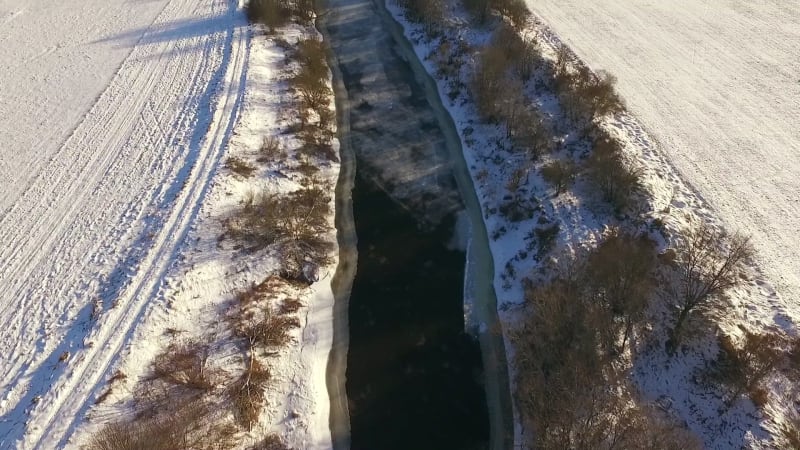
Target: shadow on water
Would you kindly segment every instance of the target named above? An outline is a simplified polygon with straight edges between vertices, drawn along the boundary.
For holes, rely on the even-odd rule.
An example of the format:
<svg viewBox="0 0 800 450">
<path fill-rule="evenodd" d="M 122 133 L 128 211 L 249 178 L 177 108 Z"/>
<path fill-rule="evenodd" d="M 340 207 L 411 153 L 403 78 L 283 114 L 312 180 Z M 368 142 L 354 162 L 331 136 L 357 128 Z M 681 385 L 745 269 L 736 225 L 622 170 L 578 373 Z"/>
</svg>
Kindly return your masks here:
<svg viewBox="0 0 800 450">
<path fill-rule="evenodd" d="M 489 437 L 488 422 L 484 395 L 481 384 L 481 356 L 477 341 L 464 333 L 463 302 L 464 253 L 447 249 L 446 244 L 452 236 L 454 222 L 451 215 L 431 231 L 420 231 L 416 220 L 367 180 L 357 176 L 353 197 L 354 213 L 358 238 L 358 269 L 350 299 L 350 345 L 347 367 L 347 390 L 350 401 L 352 449 L 458 449 L 485 448 Z"/>
</svg>

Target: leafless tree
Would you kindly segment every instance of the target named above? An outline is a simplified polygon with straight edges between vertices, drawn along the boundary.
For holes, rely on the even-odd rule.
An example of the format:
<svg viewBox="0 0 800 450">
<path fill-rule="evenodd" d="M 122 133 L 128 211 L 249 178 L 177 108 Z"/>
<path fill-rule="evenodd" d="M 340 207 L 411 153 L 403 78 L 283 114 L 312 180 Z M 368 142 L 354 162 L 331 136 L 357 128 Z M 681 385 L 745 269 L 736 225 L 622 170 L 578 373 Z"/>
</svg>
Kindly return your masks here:
<svg viewBox="0 0 800 450">
<path fill-rule="evenodd" d="M 588 256 L 587 275 L 594 296 L 604 304 L 614 318 L 614 322 L 610 328 L 605 330 L 607 346 L 612 353 L 619 353 L 623 351 L 636 325 L 641 322 L 654 287 L 653 277 L 657 261 L 655 243 L 645 236 L 636 236 L 619 232 L 615 230 Z M 618 338 L 622 336 L 620 344 Z"/>
<path fill-rule="evenodd" d="M 602 139 L 596 141 L 591 155 L 587 162 L 588 169 L 590 178 L 603 194 L 604 199 L 608 202 L 618 211 L 622 211 L 630 205 L 633 193 L 640 187 L 639 172 L 633 168 L 623 159 L 619 142 L 613 139 Z"/>
<path fill-rule="evenodd" d="M 730 236 L 702 222 L 701 225 L 689 231 L 677 248 L 677 282 L 670 289 L 677 310 L 675 322 L 666 348 L 670 353 L 674 352 L 681 340 L 687 320 L 697 313 L 720 311 L 728 304 L 724 293 L 741 283 L 739 272 L 753 253 L 749 238 L 739 234 Z"/>
<path fill-rule="evenodd" d="M 555 195 L 557 196 L 564 191 L 574 179 L 577 174 L 577 169 L 575 163 L 571 160 L 556 160 L 542 167 L 541 172 L 544 179 L 555 187 L 556 189 Z"/>
<path fill-rule="evenodd" d="M 506 74 L 509 62 L 502 48 L 492 45 L 487 45 L 480 53 L 472 80 L 473 90 L 476 99 L 478 111 L 484 119 L 490 122 L 496 122 L 500 120 L 501 112 L 501 103 L 503 92 L 503 87 L 507 81 Z"/>
<path fill-rule="evenodd" d="M 490 11 L 490 0 L 461 0 L 464 6 L 473 16 L 477 21 L 481 23 L 485 22 L 489 15 Z"/>
</svg>

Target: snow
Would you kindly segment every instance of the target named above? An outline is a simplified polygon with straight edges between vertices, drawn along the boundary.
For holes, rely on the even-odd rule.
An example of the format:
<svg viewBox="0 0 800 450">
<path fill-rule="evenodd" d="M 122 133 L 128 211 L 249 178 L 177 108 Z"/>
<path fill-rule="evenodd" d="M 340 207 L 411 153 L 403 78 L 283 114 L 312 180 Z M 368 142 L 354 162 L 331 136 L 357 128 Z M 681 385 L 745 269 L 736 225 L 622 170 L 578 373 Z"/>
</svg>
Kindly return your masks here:
<svg viewBox="0 0 800 450">
<path fill-rule="evenodd" d="M 671 416 L 697 434 L 708 448 L 723 449 L 743 448 L 773 448 L 780 425 L 793 406 L 786 392 L 787 380 L 780 374 L 771 381 L 770 403 L 763 412 L 757 411 L 749 400 L 739 401 L 726 411 L 719 392 L 696 381 L 695 375 L 717 353 L 713 334 L 693 339 L 679 358 L 669 358 L 664 351 L 662 330 L 636 346 L 640 349 L 634 360 L 632 377 L 645 402 L 657 403 Z M 530 257 L 532 241 L 528 234 L 537 225 L 534 219 L 512 224 L 498 212 L 514 169 L 513 155 L 496 148 L 495 142 L 504 138 L 498 127 L 481 124 L 468 97 L 462 94 L 450 99 L 453 81 L 438 77 L 440 97 L 454 118 L 484 211 L 485 222 L 490 234 L 499 312 L 505 333 L 512 328 L 521 315 L 522 279 L 557 269 L 559 260 L 540 261 Z M 623 143 L 626 157 L 640 172 L 647 194 L 647 205 L 641 213 L 651 222 L 657 219 L 663 223 L 663 233 L 650 233 L 658 240 L 661 251 L 673 245 L 682 233 L 702 222 L 718 229 L 729 224 L 720 220 L 721 213 L 715 203 L 685 181 L 664 143 L 654 138 L 637 117 L 627 113 L 605 120 L 604 127 Z M 608 227 L 621 224 L 618 217 L 592 204 L 591 188 L 579 180 L 571 191 L 557 196 L 538 173 L 531 173 L 520 189 L 540 202 L 542 209 L 537 215 L 561 226 L 551 255 L 566 256 L 592 248 Z M 732 308 L 727 311 L 721 326 L 727 333 L 738 335 L 741 327 L 761 332 L 778 330 L 796 335 L 796 306 L 788 299 L 780 297 L 773 286 L 768 260 L 762 257 L 751 264 L 744 276 L 745 282 L 730 295 Z M 436 57 L 429 56 L 436 46 L 425 38 L 420 27 L 406 22 L 394 2 L 387 0 L 387 5 L 406 28 L 406 33 L 429 72 L 436 78 Z M 459 10 L 451 7 L 447 13 L 458 37 L 473 45 L 480 45 L 489 39 L 485 31 L 465 28 L 466 19 Z M 560 36 L 542 24 L 536 22 L 525 31 L 526 35 L 538 38 L 544 52 L 552 58 Z M 539 107 L 558 118 L 558 104 L 547 92 L 529 92 Z M 591 45 L 600 46 L 591 26 L 574 24 Z M 661 303 L 655 301 L 651 317 L 659 323 L 670 319 Z M 510 369 L 513 375 L 514 347 L 505 334 Z M 798 132 L 787 119 L 772 126 L 784 126 L 784 135 Z M 589 15 L 569 16 L 574 10 L 563 13 L 576 23 Z M 762 256 L 761 243 L 768 235 L 753 238 Z M 520 424 L 515 418 L 516 440 L 520 442 Z M 788 152 L 785 168 L 795 164 Z M 691 125 L 705 122 L 695 116 Z"/>
<path fill-rule="evenodd" d="M 0 401 L 0 448 L 63 448 L 84 442 L 88 432 L 108 418 L 119 419 L 126 396 L 162 345 L 167 328 L 191 331 L 213 322 L 221 302 L 229 300 L 231 293 L 275 269 L 273 258 L 231 260 L 231 254 L 216 250 L 220 214 L 253 187 L 234 180 L 221 164 L 226 154 L 257 148 L 277 109 L 276 69 L 283 66 L 283 53 L 274 45 L 254 45 L 238 0 L 90 0 L 55 2 L 36 0 L 22 3 L 0 0 L 0 139 Z M 330 277 L 326 271 L 307 294 L 302 334 L 295 337 L 294 366 L 284 362 L 280 374 L 288 381 L 275 389 L 274 396 L 285 396 L 285 409 L 265 414 L 264 428 L 272 428 L 278 415 L 290 410 L 300 412 L 302 430 L 288 434 L 303 448 L 329 447 L 325 366 L 331 338 Z M 127 381 L 109 397 L 119 406 L 93 406 L 117 369 L 127 373 Z M 335 180 L 337 169 L 334 164 L 325 170 L 323 179 Z M 252 91 L 264 89 L 262 98 Z"/>
<path fill-rule="evenodd" d="M 633 115 L 637 117 L 684 180 L 708 203 L 728 227 L 752 236 L 761 268 L 793 315 L 797 317 L 796 301 L 800 298 L 800 250 L 793 239 L 800 227 L 800 44 L 800 10 L 794 2 L 766 0 L 756 2 L 675 0 L 670 2 L 598 0 L 528 0 L 528 4 L 591 68 L 610 72 L 618 78 L 617 88 Z"/>
</svg>

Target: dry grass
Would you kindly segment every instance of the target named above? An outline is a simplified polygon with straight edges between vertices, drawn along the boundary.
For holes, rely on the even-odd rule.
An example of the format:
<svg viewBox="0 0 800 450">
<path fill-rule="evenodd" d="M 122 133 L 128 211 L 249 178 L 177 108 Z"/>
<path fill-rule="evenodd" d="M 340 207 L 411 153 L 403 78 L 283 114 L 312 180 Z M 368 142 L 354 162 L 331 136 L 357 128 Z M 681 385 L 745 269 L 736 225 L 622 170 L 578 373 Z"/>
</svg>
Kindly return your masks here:
<svg viewBox="0 0 800 450">
<path fill-rule="evenodd" d="M 275 281 L 279 278 L 272 276 L 268 277 L 258 284 L 253 283 L 248 289 L 237 292 L 234 296 L 234 298 L 240 307 L 247 307 L 253 304 L 258 303 L 266 299 L 269 294 L 275 289 Z"/>
<path fill-rule="evenodd" d="M 299 299 L 295 298 L 286 298 L 282 303 L 280 309 L 281 314 L 292 314 L 296 312 L 301 309 L 304 305 Z"/>
<path fill-rule="evenodd" d="M 262 163 L 275 162 L 287 158 L 286 151 L 278 138 L 274 136 L 270 136 L 268 137 L 264 137 L 261 145 L 259 149 L 259 156 L 257 157 L 257 161 Z"/>
<path fill-rule="evenodd" d="M 247 368 L 238 381 L 229 389 L 229 393 L 237 422 L 244 428 L 249 429 L 257 422 L 260 414 L 265 402 L 265 389 L 271 377 L 268 368 L 252 358 Z"/>
<path fill-rule="evenodd" d="M 189 341 L 184 343 L 170 344 L 165 351 L 158 355 L 153 362 L 153 379 L 202 391 L 211 391 L 216 384 L 214 371 L 207 368 L 207 363 L 210 353 L 208 345 L 193 341 Z"/>
<path fill-rule="evenodd" d="M 87 446 L 87 450 L 218 450 L 230 448 L 235 445 L 234 431 L 226 421 L 212 412 L 212 408 L 205 401 L 188 401 L 163 410 L 158 415 L 151 417 L 141 417 L 133 421 L 108 424 L 95 435 Z M 163 401 L 169 401 L 166 397 Z"/>
<path fill-rule="evenodd" d="M 281 196 L 263 193 L 257 194 L 245 200 L 243 207 L 234 213 L 225 223 L 227 235 L 245 244 L 252 250 L 260 249 L 272 244 L 280 244 L 286 264 L 293 264 L 307 259 L 321 265 L 328 261 L 331 244 L 322 237 L 330 228 L 328 221 L 330 210 L 328 195 L 317 187 L 309 187 Z"/>
<path fill-rule="evenodd" d="M 226 160 L 225 167 L 235 173 L 248 179 L 256 171 L 256 167 L 238 157 L 230 157 Z"/>
<path fill-rule="evenodd" d="M 250 0 L 246 6 L 246 14 L 250 23 L 260 23 L 266 26 L 273 33 L 275 28 L 282 26 L 288 23 L 291 17 L 291 11 L 287 6 L 287 0 Z"/>
<path fill-rule="evenodd" d="M 287 345 L 291 340 L 290 331 L 300 326 L 297 318 L 284 316 L 274 315 L 265 308 L 262 320 L 255 321 L 251 321 L 239 327 L 237 331 L 238 335 L 246 339 L 253 345 L 258 344 L 266 348 L 275 348 Z"/>
<path fill-rule="evenodd" d="M 278 435 L 274 434 L 270 434 L 261 442 L 250 448 L 250 450 L 292 450 Z"/>
<path fill-rule="evenodd" d="M 794 450 L 800 450 L 800 416 L 795 415 L 786 419 L 786 423 L 782 424 L 780 431 L 782 440 L 783 448 Z"/>
</svg>

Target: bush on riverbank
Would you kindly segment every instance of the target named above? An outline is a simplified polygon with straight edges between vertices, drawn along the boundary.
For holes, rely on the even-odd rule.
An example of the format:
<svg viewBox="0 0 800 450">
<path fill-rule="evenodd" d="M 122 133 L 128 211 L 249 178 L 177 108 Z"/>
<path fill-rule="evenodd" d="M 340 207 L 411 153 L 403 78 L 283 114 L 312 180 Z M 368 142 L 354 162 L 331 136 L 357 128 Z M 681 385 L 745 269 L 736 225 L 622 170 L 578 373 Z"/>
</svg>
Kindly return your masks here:
<svg viewBox="0 0 800 450">
<path fill-rule="evenodd" d="M 225 221 L 226 235 L 244 244 L 251 250 L 257 250 L 277 243 L 285 265 L 295 271 L 302 261 L 308 260 L 317 265 L 327 264 L 332 244 L 323 237 L 330 228 L 328 217 L 330 213 L 330 197 L 318 187 L 312 186 L 281 196 L 263 192 L 252 194 L 234 214 Z"/>
<path fill-rule="evenodd" d="M 308 22 L 313 19 L 315 13 L 314 9 L 313 0 L 249 0 L 245 8 L 246 15 L 251 23 L 259 23 L 265 25 L 270 33 L 274 33 L 276 28 L 286 25 L 294 18 L 304 22 Z"/>
<path fill-rule="evenodd" d="M 507 24 L 499 24 L 495 30 L 490 41 L 479 53 L 471 82 L 472 92 L 478 112 L 484 121 L 503 125 L 513 150 L 521 152 L 527 156 L 527 161 L 536 162 L 543 154 L 556 149 L 557 134 L 553 118 L 546 118 L 535 103 L 527 99 L 526 92 L 533 81 L 544 83 L 556 93 L 565 119 L 571 124 L 571 128 L 583 130 L 583 137 L 593 150 L 583 165 L 589 181 L 602 193 L 603 199 L 620 212 L 633 206 L 635 193 L 640 185 L 638 171 L 625 161 L 621 144 L 595 123 L 598 119 L 622 111 L 623 105 L 613 86 L 613 78 L 604 74 L 597 75 L 576 59 L 566 47 L 561 46 L 555 61 L 544 58 L 536 42 L 523 39 L 518 32 Z M 572 159 L 554 162 L 545 170 L 548 180 L 556 183 L 557 194 L 566 188 L 565 178 L 554 169 L 566 167 L 572 163 Z"/>
<path fill-rule="evenodd" d="M 397 0 L 398 5 L 404 8 L 407 14 L 409 19 L 422 24 L 426 32 L 432 35 L 436 35 L 443 24 L 445 17 L 443 0 Z"/>
<path fill-rule="evenodd" d="M 276 28 L 286 25 L 291 20 L 291 10 L 287 8 L 287 0 L 250 0 L 246 6 L 246 14 L 250 23 L 260 23 L 266 26 L 270 32 L 274 32 Z"/>
<path fill-rule="evenodd" d="M 528 433 L 528 447 L 538 449 L 563 448 L 664 448 L 691 449 L 700 447 L 687 433 L 674 426 L 651 409 L 636 405 L 624 366 L 625 345 L 642 325 L 656 260 L 654 244 L 645 238 L 612 233 L 598 248 L 585 258 L 567 263 L 563 274 L 545 285 L 526 290 L 526 301 L 531 310 L 510 334 L 515 346 L 516 391 L 514 395 Z"/>
</svg>

